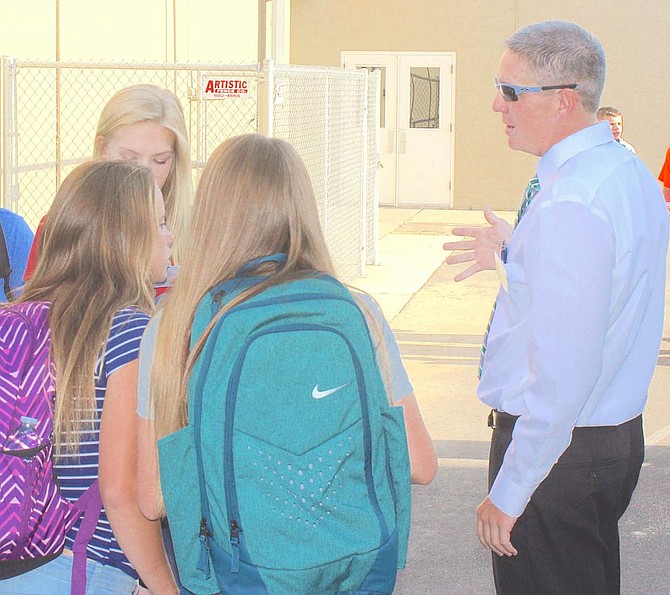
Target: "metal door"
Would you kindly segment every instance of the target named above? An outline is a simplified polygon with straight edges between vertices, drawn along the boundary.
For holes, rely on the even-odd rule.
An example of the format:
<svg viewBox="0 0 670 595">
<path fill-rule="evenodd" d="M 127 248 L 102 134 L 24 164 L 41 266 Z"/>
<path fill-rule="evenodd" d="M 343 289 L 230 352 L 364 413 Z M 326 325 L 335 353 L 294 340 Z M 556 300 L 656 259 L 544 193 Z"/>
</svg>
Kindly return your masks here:
<svg viewBox="0 0 670 595">
<path fill-rule="evenodd" d="M 436 208 L 450 208 L 453 203 L 453 173 L 454 53 L 342 52 L 343 67 L 377 69 L 381 71 L 380 142 L 380 204 L 404 207 L 418 206 Z"/>
</svg>

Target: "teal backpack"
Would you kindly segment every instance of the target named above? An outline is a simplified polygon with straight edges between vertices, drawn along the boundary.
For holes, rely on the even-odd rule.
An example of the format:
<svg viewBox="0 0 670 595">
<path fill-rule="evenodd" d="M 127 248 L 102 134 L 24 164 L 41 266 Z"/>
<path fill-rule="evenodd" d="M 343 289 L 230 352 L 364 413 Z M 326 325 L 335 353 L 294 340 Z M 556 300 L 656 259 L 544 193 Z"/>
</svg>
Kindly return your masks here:
<svg viewBox="0 0 670 595">
<path fill-rule="evenodd" d="M 363 314 L 348 290 L 331 276 L 318 275 L 273 286 L 232 307 L 216 322 L 195 364 L 189 381 L 188 426 L 158 441 L 161 481 L 183 593 L 305 594 L 328 593 L 392 593 L 398 568 L 404 567 L 410 519 L 410 486 L 409 461 L 402 408 L 389 406 L 370 333 Z M 238 278 L 215 287 L 202 300 L 193 319 L 191 348 L 221 307 L 263 278 Z M 248 264 L 251 269 L 265 258 Z"/>
</svg>

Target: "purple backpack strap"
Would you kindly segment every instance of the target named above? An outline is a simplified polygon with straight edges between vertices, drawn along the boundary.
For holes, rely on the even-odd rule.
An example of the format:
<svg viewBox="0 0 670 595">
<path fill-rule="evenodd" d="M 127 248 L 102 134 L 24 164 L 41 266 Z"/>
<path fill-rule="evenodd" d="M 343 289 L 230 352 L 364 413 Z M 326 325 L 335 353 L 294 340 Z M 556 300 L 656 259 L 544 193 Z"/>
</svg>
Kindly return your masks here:
<svg viewBox="0 0 670 595">
<path fill-rule="evenodd" d="M 73 564 L 71 580 L 71 595 L 85 595 L 86 587 L 86 573 L 87 547 L 95 531 L 101 513 L 102 503 L 97 479 L 80 497 L 75 503 L 80 515 L 84 515 L 73 544 Z"/>
</svg>

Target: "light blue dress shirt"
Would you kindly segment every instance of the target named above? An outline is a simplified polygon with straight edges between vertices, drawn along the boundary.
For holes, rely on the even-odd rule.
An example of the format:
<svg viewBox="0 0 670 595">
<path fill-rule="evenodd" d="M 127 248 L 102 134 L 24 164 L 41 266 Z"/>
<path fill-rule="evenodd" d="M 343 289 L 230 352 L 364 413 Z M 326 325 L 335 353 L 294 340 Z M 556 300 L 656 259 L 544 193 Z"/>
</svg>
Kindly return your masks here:
<svg viewBox="0 0 670 595">
<path fill-rule="evenodd" d="M 502 467 L 488 495 L 493 503 L 508 515 L 520 516 L 532 494 L 569 444 L 574 426 L 620 425 L 643 412 L 662 337 L 668 230 L 668 216 L 657 181 L 637 157 L 612 140 L 609 123 L 602 122 L 575 133 L 553 146 L 539 161 L 537 171 L 541 188 L 508 242 L 506 270 L 508 291 L 501 287 L 489 335 L 478 396 L 487 406 L 519 416 Z"/>
</svg>

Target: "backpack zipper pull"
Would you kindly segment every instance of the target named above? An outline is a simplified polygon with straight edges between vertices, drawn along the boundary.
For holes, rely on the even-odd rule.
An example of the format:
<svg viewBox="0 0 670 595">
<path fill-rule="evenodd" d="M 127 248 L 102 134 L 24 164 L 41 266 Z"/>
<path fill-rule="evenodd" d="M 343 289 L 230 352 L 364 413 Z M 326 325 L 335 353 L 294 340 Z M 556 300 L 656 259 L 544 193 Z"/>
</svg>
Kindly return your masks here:
<svg viewBox="0 0 670 595">
<path fill-rule="evenodd" d="M 232 520 L 230 526 L 230 540 L 232 556 L 231 557 L 231 572 L 235 573 L 239 572 L 239 549 L 240 539 L 239 534 L 242 530 L 241 529 L 235 520 Z"/>
<path fill-rule="evenodd" d="M 221 310 L 222 304 L 222 300 L 226 293 L 226 290 L 218 290 L 213 296 L 211 306 L 211 315 L 213 316 L 217 314 Z"/>
<path fill-rule="evenodd" d="M 196 569 L 205 573 L 205 578 L 209 579 L 210 575 L 209 552 L 209 548 L 208 539 L 211 535 L 208 529 L 206 520 L 203 516 L 201 519 L 199 536 L 200 546 L 200 552 L 197 564 Z"/>
<path fill-rule="evenodd" d="M 213 300 L 219 309 L 221 308 L 221 304 L 222 300 L 226 293 L 226 291 L 224 290 L 220 290 L 214 295 Z"/>
</svg>

